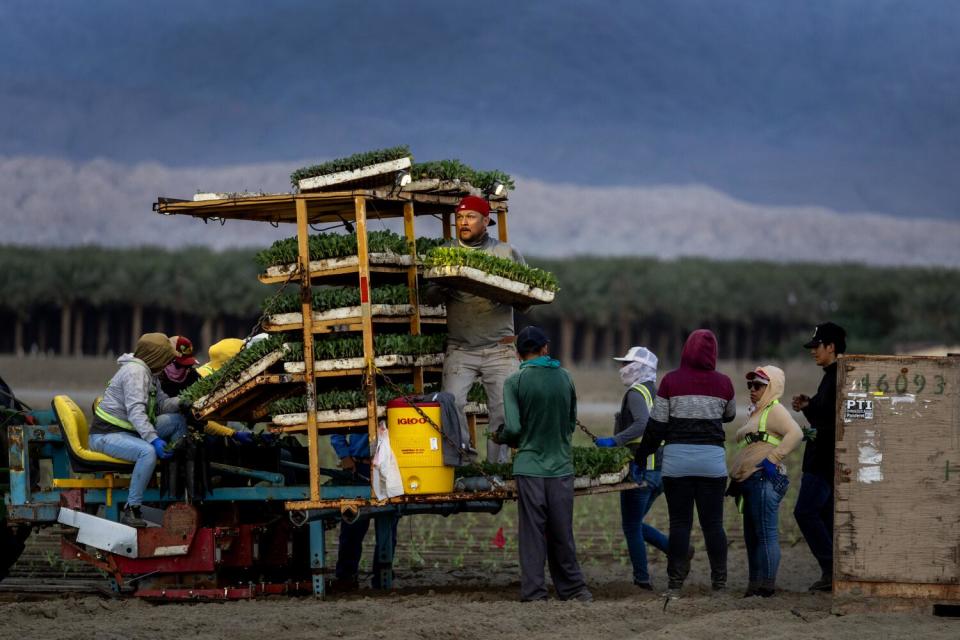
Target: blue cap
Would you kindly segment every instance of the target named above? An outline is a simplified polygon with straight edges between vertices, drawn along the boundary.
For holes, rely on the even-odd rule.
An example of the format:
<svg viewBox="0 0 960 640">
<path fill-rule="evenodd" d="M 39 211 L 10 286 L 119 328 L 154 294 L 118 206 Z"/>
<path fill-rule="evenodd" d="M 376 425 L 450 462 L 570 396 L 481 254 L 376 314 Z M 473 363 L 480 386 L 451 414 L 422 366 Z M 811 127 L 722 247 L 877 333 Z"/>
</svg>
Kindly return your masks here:
<svg viewBox="0 0 960 640">
<path fill-rule="evenodd" d="M 549 340 L 547 336 L 542 330 L 535 326 L 529 326 L 521 330 L 517 338 L 516 344 L 518 352 L 522 355 L 538 351 L 544 346 L 548 344 Z"/>
</svg>

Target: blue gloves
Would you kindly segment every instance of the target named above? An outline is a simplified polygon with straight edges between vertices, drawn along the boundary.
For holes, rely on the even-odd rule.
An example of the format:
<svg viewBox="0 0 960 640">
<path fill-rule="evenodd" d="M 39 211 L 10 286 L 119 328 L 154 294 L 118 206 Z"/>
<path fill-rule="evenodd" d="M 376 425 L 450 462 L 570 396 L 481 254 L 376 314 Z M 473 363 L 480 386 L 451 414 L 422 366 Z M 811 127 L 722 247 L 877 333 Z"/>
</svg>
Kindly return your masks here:
<svg viewBox="0 0 960 640">
<path fill-rule="evenodd" d="M 248 431 L 236 430 L 232 437 L 236 442 L 242 445 L 252 445 L 255 439 L 253 433 Z"/>
<path fill-rule="evenodd" d="M 158 459 L 168 459 L 172 457 L 173 453 L 166 450 L 167 444 L 163 439 L 158 437 L 151 443 L 156 453 Z"/>
<path fill-rule="evenodd" d="M 607 438 L 599 438 L 595 441 L 595 445 L 599 448 L 613 448 L 618 446 L 614 438 L 611 437 Z"/>
<path fill-rule="evenodd" d="M 774 480 L 777 476 L 779 472 L 778 466 L 765 458 L 756 467 L 762 469 L 763 477 L 768 480 Z"/>
</svg>

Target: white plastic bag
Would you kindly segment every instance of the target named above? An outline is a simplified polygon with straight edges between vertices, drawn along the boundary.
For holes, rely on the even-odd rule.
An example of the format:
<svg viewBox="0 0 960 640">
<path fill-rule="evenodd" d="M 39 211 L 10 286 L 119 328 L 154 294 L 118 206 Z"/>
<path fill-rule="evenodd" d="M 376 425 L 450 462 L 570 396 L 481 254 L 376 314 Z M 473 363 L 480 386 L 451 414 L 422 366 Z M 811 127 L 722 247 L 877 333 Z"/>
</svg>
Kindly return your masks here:
<svg viewBox="0 0 960 640">
<path fill-rule="evenodd" d="M 375 497 L 379 500 L 395 497 L 405 493 L 401 474 L 397 461 L 390 445 L 389 435 L 385 422 L 381 421 L 378 426 L 378 435 L 375 454 L 372 459 L 372 480 Z"/>
</svg>

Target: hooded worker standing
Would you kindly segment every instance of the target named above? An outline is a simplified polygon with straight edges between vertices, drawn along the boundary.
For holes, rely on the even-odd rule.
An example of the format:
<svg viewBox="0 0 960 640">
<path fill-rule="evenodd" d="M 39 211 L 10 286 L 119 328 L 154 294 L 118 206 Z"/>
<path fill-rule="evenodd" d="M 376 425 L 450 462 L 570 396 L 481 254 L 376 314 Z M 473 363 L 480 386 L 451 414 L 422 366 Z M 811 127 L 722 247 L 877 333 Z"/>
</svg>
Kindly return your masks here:
<svg viewBox="0 0 960 640">
<path fill-rule="evenodd" d="M 779 506 L 789 486 L 789 482 L 783 460 L 802 440 L 803 434 L 798 424 L 780 401 L 785 385 L 785 373 L 776 366 L 764 365 L 746 374 L 751 403 L 748 420 L 736 433 L 736 440 L 740 448 L 730 466 L 731 494 L 737 496 L 743 517 L 743 529 L 749 568 L 749 584 L 744 597 L 769 597 L 774 595 L 776 578 L 781 554 L 779 544 L 778 524 Z"/>
<path fill-rule="evenodd" d="M 690 569 L 689 545 L 695 505 L 704 537 L 711 570 L 711 582 L 714 590 L 725 590 L 727 578 L 727 540 L 723 525 L 723 505 L 727 479 L 724 424 L 733 420 L 736 413 L 735 395 L 731 379 L 716 371 L 718 347 L 716 337 L 710 330 L 700 329 L 691 333 L 683 348 L 680 367 L 666 374 L 658 389 L 645 433 L 637 454 L 641 457 L 654 453 L 663 445 L 662 473 L 670 520 L 668 542 L 668 597 L 677 598 Z"/>
<path fill-rule="evenodd" d="M 90 429 L 89 445 L 92 450 L 134 463 L 126 504 L 120 519 L 122 523 L 136 527 L 147 526 L 140 509 L 146 487 L 153 473 L 158 458 L 167 459 L 173 455 L 167 449 L 168 442 L 172 443 L 186 434 L 187 426 L 185 417 L 181 413 L 178 398 L 166 396 L 160 385 L 159 373 L 178 356 L 167 335 L 160 333 L 149 333 L 140 337 L 133 354 L 124 354 L 117 361 L 121 367 L 109 382 L 102 399 L 95 407 L 95 417 Z"/>
<path fill-rule="evenodd" d="M 636 488 L 620 492 L 621 523 L 633 569 L 633 583 L 642 589 L 652 590 L 647 560 L 646 542 L 666 554 L 668 547 L 667 537 L 651 525 L 644 523 L 644 518 L 663 489 L 662 477 L 659 463 L 662 459 L 662 450 L 630 462 L 630 477 L 637 484 Z M 634 346 L 622 357 L 613 357 L 615 361 L 623 363 L 620 373 L 621 380 L 627 389 L 623 397 L 621 409 L 615 416 L 614 436 L 609 438 L 598 438 L 594 443 L 601 448 L 626 446 L 636 453 L 645 431 L 656 394 L 656 383 L 658 359 L 654 353 L 642 346 Z"/>
</svg>

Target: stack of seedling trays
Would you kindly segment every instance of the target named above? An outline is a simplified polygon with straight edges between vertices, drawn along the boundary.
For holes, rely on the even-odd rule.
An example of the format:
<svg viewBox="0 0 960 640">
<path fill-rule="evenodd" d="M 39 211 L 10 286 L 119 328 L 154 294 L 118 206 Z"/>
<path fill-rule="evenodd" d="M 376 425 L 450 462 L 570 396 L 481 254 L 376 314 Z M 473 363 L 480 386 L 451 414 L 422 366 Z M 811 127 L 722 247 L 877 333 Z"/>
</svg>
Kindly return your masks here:
<svg viewBox="0 0 960 640">
<path fill-rule="evenodd" d="M 216 372 L 200 380 L 182 392 L 180 397 L 190 401 L 195 415 L 202 420 L 257 420 L 267 415 L 267 405 L 278 395 L 288 394 L 302 386 L 303 376 L 293 376 L 282 372 L 283 361 L 288 355 L 291 342 L 282 333 L 253 344 L 228 361 Z"/>
<path fill-rule="evenodd" d="M 460 248 L 438 247 L 431 250 L 424 259 L 422 278 L 506 304 L 521 305 L 547 304 L 553 301 L 559 288 L 556 278 L 552 273 L 480 251 Z"/>
<path fill-rule="evenodd" d="M 368 415 L 366 395 L 359 385 L 364 369 L 362 336 L 335 334 L 318 338 L 314 346 L 314 369 L 317 382 L 317 423 L 320 428 L 366 427 Z M 392 334 L 380 334 L 374 336 L 375 366 L 386 374 L 400 378 L 413 373 L 414 367 L 421 367 L 438 381 L 442 368 L 445 334 L 420 335 Z M 275 429 L 290 432 L 304 430 L 307 407 L 305 395 L 299 395 L 274 401 L 268 409 Z M 305 371 L 302 343 L 289 344 L 283 367 L 286 373 L 302 376 Z M 415 394 L 412 384 L 400 383 L 400 390 L 384 385 L 377 386 L 378 417 L 382 417 L 386 403 L 402 394 Z"/>
<path fill-rule="evenodd" d="M 357 239 L 354 234 L 321 233 L 309 236 L 309 271 L 312 279 L 322 279 L 325 284 L 342 284 L 356 286 L 359 267 Z M 378 283 L 393 282 L 406 282 L 409 267 L 414 264 L 404 237 L 389 231 L 370 231 L 368 235 L 368 258 L 371 273 L 376 274 Z M 288 238 L 276 242 L 268 249 L 258 253 L 256 259 L 263 269 L 258 279 L 265 284 L 281 284 L 295 281 L 297 271 L 298 247 L 297 238 Z M 442 244 L 442 239 L 417 238 L 417 255 L 424 255 L 431 249 Z"/>
<path fill-rule="evenodd" d="M 314 333 L 328 333 L 337 329 L 360 331 L 362 315 L 359 289 L 346 287 L 323 287 L 314 291 L 312 305 L 313 313 L 312 324 Z M 371 310 L 375 323 L 406 323 L 413 312 L 408 285 L 399 284 L 393 285 L 388 284 L 371 288 Z M 270 301 L 265 310 L 264 330 L 272 332 L 301 330 L 303 326 L 302 305 L 298 293 L 289 293 Z M 419 305 L 421 323 L 443 324 L 445 320 L 445 309 L 441 306 Z"/>
<path fill-rule="evenodd" d="M 367 373 L 363 344 L 363 322 L 360 292 L 357 279 L 359 265 L 357 238 L 354 234 L 321 233 L 309 236 L 308 242 L 313 315 L 311 325 L 315 337 L 312 375 L 316 383 L 318 428 L 323 429 L 366 428 L 369 419 L 367 397 L 363 389 L 363 376 Z M 373 327 L 374 365 L 407 393 L 414 393 L 413 381 L 415 374 L 440 380 L 445 342 L 445 313 L 443 306 L 413 305 L 419 298 L 418 292 L 410 290 L 411 270 L 416 269 L 406 238 L 385 230 L 367 233 L 368 255 L 372 264 L 370 293 L 371 319 Z M 303 330 L 302 304 L 298 290 L 280 293 L 265 304 L 263 327 L 268 332 L 291 332 L 301 335 Z M 298 250 L 296 238 L 276 242 L 256 257 L 264 271 L 259 278 L 265 283 L 296 276 Z M 290 432 L 305 431 L 307 416 L 306 396 L 300 391 L 271 403 L 267 410 L 275 429 Z M 281 364 L 282 374 L 303 381 L 307 374 L 301 341 L 288 346 Z M 377 382 L 377 411 L 399 393 L 395 387 Z M 422 255 L 443 241 L 421 238 L 415 241 L 418 255 Z M 416 314 L 424 335 L 409 335 L 409 326 Z"/>
</svg>

